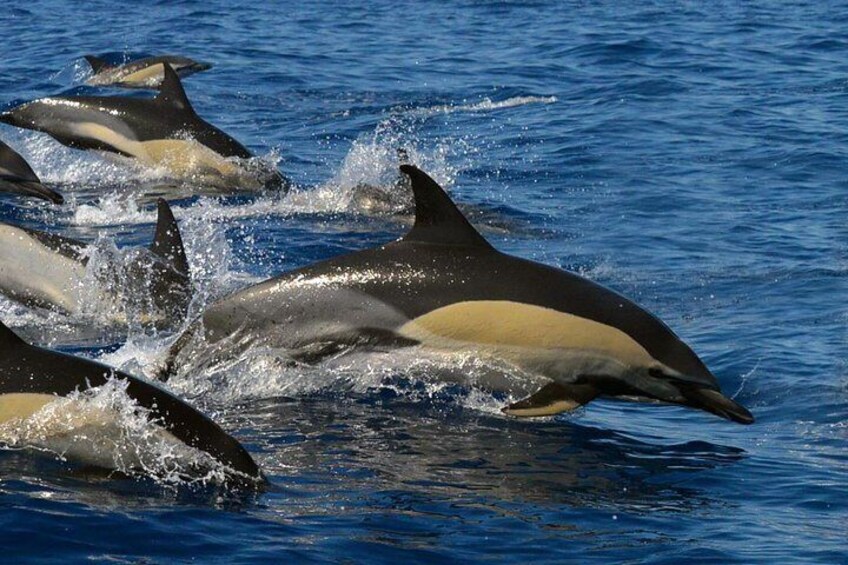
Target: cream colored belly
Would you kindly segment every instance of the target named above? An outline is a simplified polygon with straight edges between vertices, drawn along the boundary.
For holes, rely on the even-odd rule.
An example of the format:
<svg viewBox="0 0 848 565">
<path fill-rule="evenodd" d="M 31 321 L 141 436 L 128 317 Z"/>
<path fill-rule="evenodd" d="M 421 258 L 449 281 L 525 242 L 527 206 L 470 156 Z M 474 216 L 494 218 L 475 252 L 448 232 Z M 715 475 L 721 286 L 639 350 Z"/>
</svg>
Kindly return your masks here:
<svg viewBox="0 0 848 565">
<path fill-rule="evenodd" d="M 85 267 L 76 261 L 55 252 L 47 248 L 24 231 L 7 225 L 1 225 L 0 231 L 0 288 L 20 300 L 28 300 L 43 304 L 54 305 L 70 313 L 79 313 L 85 273 Z"/>
<path fill-rule="evenodd" d="M 72 131 L 79 136 L 97 140 L 135 158 L 145 165 L 164 168 L 176 176 L 186 176 L 211 172 L 223 176 L 238 176 L 241 171 L 237 165 L 194 139 L 166 139 L 146 141 L 139 141 L 128 138 L 109 128 L 96 123 L 78 123 L 71 127 Z"/>
<path fill-rule="evenodd" d="M 17 447 L 32 447 L 49 450 L 62 456 L 86 464 L 123 470 L 155 467 L 164 453 L 173 453 L 174 447 L 185 448 L 184 444 L 165 429 L 155 424 L 143 425 L 139 428 L 139 422 L 129 421 L 136 417 L 89 399 L 63 397 L 48 394 L 11 393 L 0 395 L 0 442 Z"/>
<path fill-rule="evenodd" d="M 445 349 L 472 349 L 504 358 L 525 368 L 552 378 L 569 378 L 580 374 L 609 375 L 614 376 L 626 374 L 634 368 L 654 365 L 656 362 L 641 345 L 621 330 L 581 317 L 538 306 L 507 301 L 474 301 L 458 303 L 429 312 L 404 324 L 399 331 L 401 335 L 417 340 L 428 346 Z"/>
<path fill-rule="evenodd" d="M 23 420 L 30 417 L 51 402 L 56 400 L 58 396 L 47 394 L 23 393 L 10 393 L 0 395 L 0 425 L 4 425 L 14 420 Z"/>
<path fill-rule="evenodd" d="M 159 83 L 163 80 L 164 74 L 164 66 L 161 62 L 141 69 L 132 73 L 126 75 L 119 78 L 119 82 L 128 84 L 149 85 L 154 85 Z"/>
</svg>

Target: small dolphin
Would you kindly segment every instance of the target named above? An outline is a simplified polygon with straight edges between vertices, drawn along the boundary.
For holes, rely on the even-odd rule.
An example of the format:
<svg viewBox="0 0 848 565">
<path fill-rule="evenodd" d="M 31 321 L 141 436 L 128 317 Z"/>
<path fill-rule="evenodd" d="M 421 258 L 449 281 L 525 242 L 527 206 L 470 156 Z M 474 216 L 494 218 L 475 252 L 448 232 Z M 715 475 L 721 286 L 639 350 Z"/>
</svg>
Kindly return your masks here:
<svg viewBox="0 0 848 565">
<path fill-rule="evenodd" d="M 179 441 L 207 453 L 221 463 L 252 479 L 262 479 L 261 471 L 243 446 L 202 413 L 163 389 L 99 363 L 27 344 L 0 321 L 0 425 L 19 419 L 26 419 L 60 396 L 104 385 L 110 379 L 129 381 L 125 392 L 142 407 L 150 411 L 153 420 Z"/>
<path fill-rule="evenodd" d="M 227 134 L 200 118 L 192 107 L 175 71 L 165 63 L 165 76 L 159 94 L 153 99 L 90 96 L 50 97 L 22 104 L 0 115 L 0 120 L 15 126 L 45 132 L 61 143 L 72 148 L 103 151 L 132 158 L 147 166 L 161 166 L 179 178 L 198 178 L 205 183 L 225 189 L 287 189 L 288 183 L 277 170 L 261 170 L 253 163 L 243 161 L 254 157 L 247 149 Z"/>
<path fill-rule="evenodd" d="M 171 66 L 178 75 L 183 78 L 194 73 L 209 70 L 213 66 L 208 63 L 198 62 L 186 57 L 168 55 L 142 58 L 119 65 L 112 65 L 105 60 L 93 55 L 85 55 L 84 57 L 91 67 L 94 75 L 87 80 L 86 84 L 97 86 L 113 85 L 128 88 L 159 88 L 164 78 L 164 67 L 166 63 Z"/>
<path fill-rule="evenodd" d="M 698 356 L 661 321 L 623 296 L 570 272 L 497 252 L 470 224 L 439 185 L 421 170 L 406 164 L 400 169 L 410 177 L 415 201 L 415 222 L 412 230 L 396 242 L 309 265 L 252 286 L 210 305 L 202 317 L 201 348 L 231 339 L 289 349 L 303 359 L 316 359 L 355 346 L 397 347 L 419 345 L 446 351 L 469 351 L 511 362 L 539 383 L 536 393 L 503 409 L 513 416 L 544 416 L 571 410 L 600 396 L 665 402 L 702 409 L 739 423 L 754 422 L 748 410 L 722 394 L 717 381 Z M 170 361 L 174 364 L 197 340 L 190 330 L 175 343 Z M 506 385 L 491 383 L 493 390 Z"/>
<path fill-rule="evenodd" d="M 86 276 L 87 257 L 84 251 L 89 247 L 85 243 L 57 235 L 0 223 L 0 292 L 24 304 L 50 308 L 72 314 L 79 314 L 85 299 L 92 291 L 91 282 Z M 154 239 L 149 251 L 140 250 L 126 269 L 125 276 L 110 278 L 109 283 L 134 285 L 138 288 L 122 289 L 126 294 L 135 293 L 144 297 L 134 302 L 142 309 L 142 322 L 173 326 L 184 320 L 192 294 L 189 269 L 179 229 L 170 207 L 165 200 L 159 198 L 157 224 Z M 106 283 L 96 290 L 100 295 L 98 303 L 112 306 L 107 310 L 126 315 L 120 307 L 116 307 L 117 294 Z"/>
<path fill-rule="evenodd" d="M 48 188 L 42 184 L 39 178 L 24 159 L 10 147 L 0 140 L 0 191 L 31 196 L 48 200 L 61 205 L 64 201 L 61 194 Z"/>
</svg>

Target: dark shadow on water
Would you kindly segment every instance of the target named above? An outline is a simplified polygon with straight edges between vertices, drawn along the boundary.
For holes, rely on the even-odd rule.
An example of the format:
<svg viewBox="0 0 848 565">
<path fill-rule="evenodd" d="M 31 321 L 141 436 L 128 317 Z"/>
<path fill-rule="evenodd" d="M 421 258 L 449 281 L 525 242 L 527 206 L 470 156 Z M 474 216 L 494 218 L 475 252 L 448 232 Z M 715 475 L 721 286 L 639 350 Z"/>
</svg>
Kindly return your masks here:
<svg viewBox="0 0 848 565">
<path fill-rule="evenodd" d="M 393 507 L 403 498 L 474 504 L 530 503 L 575 508 L 584 507 L 641 513 L 656 511 L 685 512 L 716 503 L 697 487 L 698 473 L 735 463 L 746 457 L 742 449 L 699 441 L 669 444 L 655 438 L 639 439 L 611 430 L 581 425 L 564 418 L 542 421 L 517 420 L 481 412 L 438 400 L 430 402 L 383 394 L 359 396 L 345 402 L 321 393 L 291 402 L 280 399 L 254 405 L 250 418 L 262 422 L 258 429 L 266 451 L 282 450 L 285 469 L 275 468 L 272 460 L 266 470 L 272 481 L 288 482 L 287 474 L 313 478 L 329 496 L 355 496 L 360 504 Z"/>
<path fill-rule="evenodd" d="M 33 497 L 68 503 L 75 503 L 108 510 L 133 512 L 155 507 L 186 506 L 212 507 L 229 511 L 240 512 L 255 505 L 267 488 L 249 488 L 236 485 L 188 483 L 173 485 L 160 483 L 151 478 L 129 475 L 97 467 L 83 466 L 58 459 L 54 454 L 40 452 L 28 449 L 20 450 L 0 449 L 0 498 L 13 495 Z"/>
</svg>

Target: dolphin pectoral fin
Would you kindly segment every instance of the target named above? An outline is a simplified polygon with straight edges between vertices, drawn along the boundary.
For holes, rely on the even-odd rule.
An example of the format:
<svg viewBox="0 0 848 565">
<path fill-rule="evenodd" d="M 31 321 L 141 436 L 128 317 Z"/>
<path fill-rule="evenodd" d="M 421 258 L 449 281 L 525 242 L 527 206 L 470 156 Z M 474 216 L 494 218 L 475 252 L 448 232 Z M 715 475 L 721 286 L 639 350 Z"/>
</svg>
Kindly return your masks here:
<svg viewBox="0 0 848 565">
<path fill-rule="evenodd" d="M 419 341 L 406 337 L 387 329 L 366 327 L 341 333 L 323 336 L 321 340 L 306 344 L 290 352 L 290 356 L 296 361 L 308 364 L 314 364 L 356 348 L 366 348 L 371 350 L 384 349 L 393 349 L 418 345 Z"/>
<path fill-rule="evenodd" d="M 731 421 L 743 424 L 751 424 L 755 421 L 753 415 L 744 407 L 724 395 L 720 392 L 715 390 L 690 386 L 685 387 L 681 386 L 680 391 L 686 399 L 686 404 L 692 407 L 701 409 L 712 413 Z"/>
<path fill-rule="evenodd" d="M 507 415 L 519 417 L 534 417 L 549 416 L 564 412 L 573 410 L 597 397 L 600 393 L 594 386 L 587 384 L 577 384 L 565 385 L 553 382 L 546 385 L 533 395 L 503 408 L 502 411 Z"/>
</svg>

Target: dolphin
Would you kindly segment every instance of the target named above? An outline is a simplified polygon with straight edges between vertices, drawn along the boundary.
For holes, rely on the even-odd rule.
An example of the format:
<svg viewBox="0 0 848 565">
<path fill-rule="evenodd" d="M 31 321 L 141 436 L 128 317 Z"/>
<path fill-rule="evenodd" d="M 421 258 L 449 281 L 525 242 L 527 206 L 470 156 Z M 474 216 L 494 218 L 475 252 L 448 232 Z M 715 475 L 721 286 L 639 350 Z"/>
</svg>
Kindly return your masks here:
<svg viewBox="0 0 848 565">
<path fill-rule="evenodd" d="M 15 126 L 47 133 L 61 143 L 72 148 L 102 151 L 134 159 L 145 165 L 163 167 L 177 177 L 198 178 L 205 183 L 224 189 L 287 189 L 288 183 L 277 170 L 262 170 L 255 162 L 246 162 L 254 156 L 236 140 L 204 120 L 193 110 L 177 74 L 169 65 L 165 63 L 165 75 L 158 95 L 152 99 L 93 96 L 49 97 L 22 104 L 0 115 L 0 120 Z"/>
<path fill-rule="evenodd" d="M 45 307 L 71 314 L 80 314 L 86 296 L 91 294 L 91 282 L 86 276 L 88 258 L 86 251 L 89 246 L 83 242 L 53 234 L 0 223 L 0 293 L 27 305 Z M 157 325 L 172 325 L 184 319 L 192 296 L 190 272 L 179 229 L 170 207 L 164 199 L 159 199 L 157 224 L 154 239 L 149 249 L 135 252 L 124 273 L 113 280 L 99 281 L 101 287 L 109 287 L 105 283 L 134 285 L 125 294 L 141 294 L 145 298 L 137 301 L 143 322 L 152 322 Z M 122 308 L 115 307 L 119 296 L 105 288 L 98 288 L 99 304 L 114 306 L 108 310 L 121 314 Z"/>
<path fill-rule="evenodd" d="M 52 201 L 57 204 L 62 204 L 64 200 L 61 194 L 43 185 L 38 177 L 23 157 L 16 152 L 0 139 L 0 191 L 36 197 Z"/>
<path fill-rule="evenodd" d="M 177 340 L 171 350 L 168 371 L 196 351 L 212 350 L 224 356 L 228 343 L 265 345 L 289 349 L 295 358 L 316 359 L 355 347 L 399 347 L 422 346 L 441 350 L 471 352 L 509 362 L 539 383 L 533 394 L 502 409 L 512 416 L 545 416 L 572 410 L 600 396 L 683 405 L 704 410 L 745 425 L 754 421 L 749 411 L 721 393 L 717 380 L 697 355 L 658 318 L 619 294 L 575 274 L 498 252 L 479 234 L 435 181 L 413 165 L 402 165 L 401 170 L 410 177 L 415 205 L 415 221 L 411 231 L 395 242 L 308 265 L 247 288 L 212 304 L 192 327 Z M 507 385 L 491 383 L 493 390 Z"/>
<path fill-rule="evenodd" d="M 184 77 L 194 73 L 210 69 L 212 65 L 208 63 L 200 62 L 185 57 L 168 55 L 142 58 L 119 65 L 113 65 L 101 58 L 93 55 L 85 55 L 84 57 L 91 67 L 94 75 L 87 80 L 86 84 L 97 86 L 111 85 L 128 88 L 159 88 L 164 78 L 164 65 L 169 64 L 180 77 Z"/>
<path fill-rule="evenodd" d="M 209 418 L 191 406 L 159 387 L 100 363 L 28 344 L 0 321 L 0 426 L 16 420 L 26 419 L 60 396 L 104 385 L 110 378 L 127 381 L 126 393 L 142 407 L 150 411 L 152 419 L 179 441 L 205 452 L 224 465 L 252 479 L 261 479 L 263 474 L 244 447 Z"/>
</svg>

